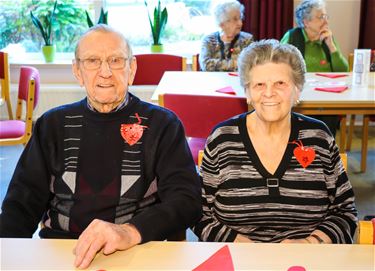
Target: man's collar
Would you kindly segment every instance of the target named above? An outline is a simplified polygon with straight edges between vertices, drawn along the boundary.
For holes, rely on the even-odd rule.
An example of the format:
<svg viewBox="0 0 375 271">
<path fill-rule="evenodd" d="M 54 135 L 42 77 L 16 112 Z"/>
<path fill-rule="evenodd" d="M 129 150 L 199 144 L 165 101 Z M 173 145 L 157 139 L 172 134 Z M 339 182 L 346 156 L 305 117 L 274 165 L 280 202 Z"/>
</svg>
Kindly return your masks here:
<svg viewBox="0 0 375 271">
<path fill-rule="evenodd" d="M 116 112 L 124 108 L 129 102 L 129 98 L 130 96 L 128 91 L 125 96 L 125 98 L 116 108 L 112 109 L 111 113 L 112 112 Z M 87 105 L 90 110 L 94 112 L 100 112 L 96 110 L 90 103 L 89 99 L 87 99 Z"/>
</svg>

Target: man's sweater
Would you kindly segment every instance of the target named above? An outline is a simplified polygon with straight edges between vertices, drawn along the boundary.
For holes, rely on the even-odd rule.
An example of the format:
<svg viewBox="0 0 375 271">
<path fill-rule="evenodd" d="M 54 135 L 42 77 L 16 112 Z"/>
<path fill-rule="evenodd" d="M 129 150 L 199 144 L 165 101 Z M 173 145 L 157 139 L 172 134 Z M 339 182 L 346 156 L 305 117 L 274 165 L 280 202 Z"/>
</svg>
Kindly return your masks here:
<svg viewBox="0 0 375 271">
<path fill-rule="evenodd" d="M 141 101 L 131 94 L 129 105 L 116 112 L 104 114 L 88 109 L 86 99 L 76 103 L 59 107 L 48 111 L 37 121 L 32 138 L 26 147 L 18 163 L 2 207 L 0 237 L 31 237 L 41 219 L 46 227 L 39 232 L 42 237 L 77 238 L 92 220 L 96 218 L 118 224 L 131 223 L 140 231 L 143 242 L 163 239 L 194 224 L 201 215 L 200 183 L 181 123 L 173 113 L 165 109 Z"/>
</svg>

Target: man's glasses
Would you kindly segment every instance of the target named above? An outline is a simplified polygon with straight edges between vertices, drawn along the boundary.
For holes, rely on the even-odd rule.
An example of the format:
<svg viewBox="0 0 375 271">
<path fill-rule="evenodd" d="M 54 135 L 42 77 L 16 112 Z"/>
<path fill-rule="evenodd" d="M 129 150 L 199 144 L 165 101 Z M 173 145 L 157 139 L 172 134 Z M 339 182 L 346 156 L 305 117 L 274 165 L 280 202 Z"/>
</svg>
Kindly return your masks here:
<svg viewBox="0 0 375 271">
<path fill-rule="evenodd" d="M 88 58 L 86 59 L 78 59 L 83 65 L 84 68 L 88 70 L 95 70 L 100 69 L 101 66 L 103 62 L 104 61 L 98 58 Z M 126 61 L 129 59 L 122 57 L 110 57 L 105 60 L 108 64 L 109 68 L 112 70 L 122 69 L 125 67 Z"/>
<path fill-rule="evenodd" d="M 315 17 L 321 20 L 328 20 L 329 19 L 329 15 L 327 14 L 322 14 L 322 15 Z"/>
</svg>

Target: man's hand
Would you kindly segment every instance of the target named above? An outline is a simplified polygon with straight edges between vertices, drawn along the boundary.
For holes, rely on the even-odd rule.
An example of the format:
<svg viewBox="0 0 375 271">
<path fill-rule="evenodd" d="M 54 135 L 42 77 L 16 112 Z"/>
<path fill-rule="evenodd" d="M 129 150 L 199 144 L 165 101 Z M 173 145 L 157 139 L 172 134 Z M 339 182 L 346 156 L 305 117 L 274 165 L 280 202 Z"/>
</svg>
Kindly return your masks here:
<svg viewBox="0 0 375 271">
<path fill-rule="evenodd" d="M 323 29 L 319 32 L 320 41 L 325 42 L 331 53 L 333 53 L 338 50 L 337 49 L 333 41 L 333 35 L 331 30 L 327 27 Z"/>
<path fill-rule="evenodd" d="M 73 251 L 76 256 L 75 263 L 74 263 L 77 268 L 84 269 L 88 267 L 94 258 L 97 252 L 103 249 L 103 254 L 107 255 L 119 250 L 124 250 L 134 246 L 141 242 L 141 235 L 135 227 L 129 224 L 119 225 L 95 219 L 90 224 L 82 233 L 79 238 L 76 246 Z"/>
</svg>

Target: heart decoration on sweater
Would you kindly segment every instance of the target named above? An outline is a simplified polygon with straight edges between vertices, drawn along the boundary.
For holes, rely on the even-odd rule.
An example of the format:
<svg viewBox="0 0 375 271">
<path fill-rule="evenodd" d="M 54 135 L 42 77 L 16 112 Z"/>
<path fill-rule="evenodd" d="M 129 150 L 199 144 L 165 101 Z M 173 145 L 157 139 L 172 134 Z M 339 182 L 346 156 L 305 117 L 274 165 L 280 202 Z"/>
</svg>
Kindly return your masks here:
<svg viewBox="0 0 375 271">
<path fill-rule="evenodd" d="M 301 140 L 297 140 L 299 141 L 295 141 L 291 142 L 291 144 L 295 144 L 298 146 L 294 149 L 293 153 L 297 160 L 302 166 L 304 168 L 306 168 L 314 161 L 315 157 L 315 150 L 312 148 L 303 146 L 303 144 Z"/>
<path fill-rule="evenodd" d="M 121 124 L 121 128 L 120 129 L 121 135 L 127 143 L 131 146 L 137 143 L 142 136 L 145 128 L 149 128 L 147 126 L 141 125 L 141 120 L 137 112 L 135 115 L 138 121 L 138 123 L 128 124 Z"/>
</svg>

